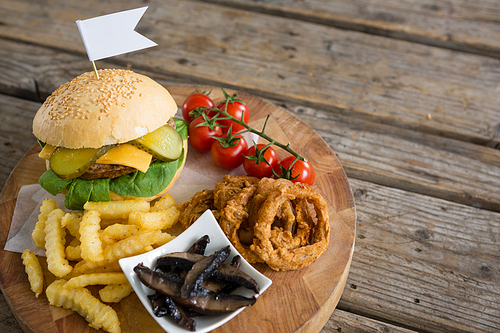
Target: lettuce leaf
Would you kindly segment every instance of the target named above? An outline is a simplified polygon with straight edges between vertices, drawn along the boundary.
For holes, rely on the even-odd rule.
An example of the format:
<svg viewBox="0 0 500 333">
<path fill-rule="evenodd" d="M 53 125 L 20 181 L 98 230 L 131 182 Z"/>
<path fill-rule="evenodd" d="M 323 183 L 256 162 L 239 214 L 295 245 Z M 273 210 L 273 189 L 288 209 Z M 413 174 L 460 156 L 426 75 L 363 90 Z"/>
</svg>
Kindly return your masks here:
<svg viewBox="0 0 500 333">
<path fill-rule="evenodd" d="M 65 196 L 64 204 L 66 208 L 74 210 L 79 210 L 83 209 L 83 205 L 88 201 L 110 201 L 109 185 L 110 179 L 85 180 L 80 178 L 75 178 L 69 187 L 68 191 Z"/>
<path fill-rule="evenodd" d="M 45 172 L 41 176 L 38 181 L 41 186 L 48 192 L 54 196 L 69 187 L 73 180 L 69 179 L 64 179 L 60 178 L 50 169 Z"/>
<path fill-rule="evenodd" d="M 176 130 L 181 136 L 183 140 L 187 140 L 188 138 L 188 129 L 189 123 L 181 119 L 177 118 L 173 118 L 174 121 L 176 125 Z"/>
</svg>

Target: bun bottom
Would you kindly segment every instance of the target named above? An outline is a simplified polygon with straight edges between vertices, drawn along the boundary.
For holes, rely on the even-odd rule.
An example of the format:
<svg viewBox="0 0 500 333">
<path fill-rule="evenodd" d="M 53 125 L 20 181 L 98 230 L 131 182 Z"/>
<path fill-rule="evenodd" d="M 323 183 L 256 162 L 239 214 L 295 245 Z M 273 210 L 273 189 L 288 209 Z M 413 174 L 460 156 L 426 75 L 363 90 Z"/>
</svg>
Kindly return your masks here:
<svg viewBox="0 0 500 333">
<path fill-rule="evenodd" d="M 182 171 L 186 161 L 187 156 L 187 152 L 188 144 L 186 139 L 184 142 L 184 158 L 183 162 L 181 166 L 177 171 L 172 180 L 164 190 L 157 194 L 153 196 L 149 197 L 127 197 L 119 195 L 111 191 L 110 192 L 111 201 L 131 200 L 136 199 L 140 199 L 144 200 L 148 202 L 152 201 L 162 196 L 167 193 L 174 184 L 177 179 Z"/>
</svg>

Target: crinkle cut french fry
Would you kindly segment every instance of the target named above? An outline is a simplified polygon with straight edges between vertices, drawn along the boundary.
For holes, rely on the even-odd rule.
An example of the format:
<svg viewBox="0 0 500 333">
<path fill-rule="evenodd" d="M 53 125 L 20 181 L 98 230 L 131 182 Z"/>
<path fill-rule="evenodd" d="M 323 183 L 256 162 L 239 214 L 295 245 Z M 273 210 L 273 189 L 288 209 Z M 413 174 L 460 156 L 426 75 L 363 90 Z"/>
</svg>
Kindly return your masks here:
<svg viewBox="0 0 500 333">
<path fill-rule="evenodd" d="M 108 244 L 112 244 L 118 241 L 129 237 L 133 235 L 138 231 L 138 227 L 134 225 L 126 224 L 113 224 L 104 229 L 102 233 L 102 239 Z"/>
<path fill-rule="evenodd" d="M 130 213 L 128 217 L 128 223 L 129 225 L 133 225 L 137 227 L 137 228 L 141 228 L 141 223 L 139 219 L 140 215 L 140 213 L 134 211 Z"/>
<path fill-rule="evenodd" d="M 67 283 L 65 284 L 65 288 L 85 287 L 89 285 L 99 285 L 120 284 L 127 283 L 128 281 L 124 273 L 120 273 L 97 273 L 85 274 L 69 279 Z"/>
<path fill-rule="evenodd" d="M 113 220 L 107 219 L 101 219 L 101 229 L 103 230 L 108 227 L 115 224 L 127 224 L 128 222 L 128 215 L 127 218 L 123 219 L 111 219 Z"/>
<path fill-rule="evenodd" d="M 99 290 L 99 294 L 101 301 L 109 303 L 117 303 L 121 301 L 121 300 L 129 295 L 133 292 L 132 286 L 128 282 L 121 284 L 110 284 Z"/>
<path fill-rule="evenodd" d="M 161 230 L 153 230 L 151 231 L 142 231 L 132 236 L 122 240 L 112 245 L 108 246 L 105 250 L 104 254 L 105 258 L 109 258 L 111 260 L 119 260 L 119 259 L 135 255 L 141 253 L 141 249 L 145 247 L 149 246 L 155 243 L 161 239 Z"/>
<path fill-rule="evenodd" d="M 162 232 L 161 237 L 159 241 L 153 244 L 153 247 L 156 248 L 161 246 L 169 242 L 175 238 L 176 237 L 166 232 Z"/>
<path fill-rule="evenodd" d="M 23 264 L 25 267 L 25 271 L 27 274 L 31 289 L 35 294 L 37 298 L 43 291 L 43 272 L 39 261 L 35 254 L 28 249 L 27 249 L 22 253 L 21 257 L 23 260 Z"/>
<path fill-rule="evenodd" d="M 109 306 L 104 304 L 94 297 L 88 289 L 84 288 L 64 288 L 66 281 L 61 279 L 55 281 L 46 288 L 46 295 L 51 305 L 73 310 L 80 314 L 88 322 L 90 326 L 98 330 L 102 328 L 104 330 L 111 333 L 117 333 L 121 332 L 119 319 L 115 311 Z"/>
<path fill-rule="evenodd" d="M 69 212 L 62 218 L 61 222 L 62 226 L 66 228 L 71 235 L 78 239 L 80 238 L 79 228 L 82 217 L 82 213 L 80 212 Z"/>
<path fill-rule="evenodd" d="M 58 277 L 63 277 L 70 273 L 73 268 L 69 263 L 65 256 L 65 239 L 66 233 L 60 222 L 65 213 L 60 209 L 55 209 L 49 214 L 45 224 L 45 243 L 47 263 L 49 271 Z"/>
<path fill-rule="evenodd" d="M 100 232 L 100 238 L 102 243 L 102 247 L 104 248 L 115 243 L 116 243 L 116 241 L 110 237 L 109 237 L 105 235 L 104 234 L 102 230 Z"/>
<path fill-rule="evenodd" d="M 32 233 L 32 237 L 38 247 L 45 250 L 45 223 L 50 212 L 57 209 L 57 204 L 54 200 L 50 199 L 44 199 L 40 208 L 40 213 L 38 216 L 38 220 Z"/>
<path fill-rule="evenodd" d="M 98 262 L 89 262 L 84 260 L 80 260 L 74 267 L 72 273 L 65 277 L 66 279 L 82 275 L 82 274 L 101 273 L 122 272 L 121 268 L 117 260 L 112 262 L 108 261 Z"/>
<path fill-rule="evenodd" d="M 81 251 L 81 255 L 84 260 L 91 261 L 101 261 L 104 259 L 103 254 L 103 250 L 99 232 L 100 230 L 100 215 L 98 211 L 86 211 L 82 218 L 79 231 L 80 233 Z"/>
<path fill-rule="evenodd" d="M 75 238 L 74 238 L 65 249 L 66 258 L 71 261 L 78 261 L 82 260 L 81 255 L 81 251 L 80 246 L 81 244 L 79 239 Z"/>
<path fill-rule="evenodd" d="M 150 245 L 145 247 L 144 246 L 143 251 L 144 253 L 149 252 L 155 249 L 154 248 L 152 245 Z"/>
<path fill-rule="evenodd" d="M 94 210 L 99 212 L 103 220 L 127 219 L 128 215 L 133 211 L 137 211 L 146 212 L 150 210 L 150 204 L 144 200 L 140 199 L 135 199 L 133 200 L 112 201 L 102 202 L 94 202 L 88 201 L 84 206 L 84 210 Z"/>
<path fill-rule="evenodd" d="M 157 200 L 151 208 L 150 211 L 152 212 L 160 210 L 165 210 L 171 207 L 172 206 L 176 205 L 176 203 L 173 197 L 168 193 L 162 197 Z"/>
<path fill-rule="evenodd" d="M 130 237 L 126 238 L 106 247 L 103 254 L 105 259 L 99 262 L 92 262 L 84 260 L 79 262 L 75 265 L 75 274 L 81 274 L 91 272 L 96 269 L 103 266 L 116 264 L 119 259 L 144 253 L 144 248 L 156 243 L 161 240 L 161 230 L 155 230 L 151 231 L 141 231 Z"/>
<path fill-rule="evenodd" d="M 137 225 L 144 229 L 148 230 L 167 229 L 173 226 L 178 220 L 180 213 L 179 208 L 175 205 L 164 210 L 160 210 L 152 212 L 132 212 L 129 216 L 129 224 Z"/>
<path fill-rule="evenodd" d="M 82 260 L 81 254 L 81 250 L 80 245 L 68 245 L 65 249 L 66 258 L 71 261 L 78 261 Z"/>
</svg>

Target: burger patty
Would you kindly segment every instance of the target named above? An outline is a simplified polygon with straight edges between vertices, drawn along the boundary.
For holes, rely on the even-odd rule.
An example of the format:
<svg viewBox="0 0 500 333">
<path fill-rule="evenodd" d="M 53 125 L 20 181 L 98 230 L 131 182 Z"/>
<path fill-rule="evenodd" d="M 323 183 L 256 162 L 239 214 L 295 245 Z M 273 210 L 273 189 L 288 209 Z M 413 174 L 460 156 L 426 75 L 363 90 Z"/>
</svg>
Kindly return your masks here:
<svg viewBox="0 0 500 333">
<path fill-rule="evenodd" d="M 112 179 L 127 174 L 137 171 L 137 169 L 130 167 L 122 165 L 114 164 L 106 164 L 94 163 L 84 174 L 79 177 L 86 180 L 94 180 L 102 178 L 107 178 Z"/>
</svg>

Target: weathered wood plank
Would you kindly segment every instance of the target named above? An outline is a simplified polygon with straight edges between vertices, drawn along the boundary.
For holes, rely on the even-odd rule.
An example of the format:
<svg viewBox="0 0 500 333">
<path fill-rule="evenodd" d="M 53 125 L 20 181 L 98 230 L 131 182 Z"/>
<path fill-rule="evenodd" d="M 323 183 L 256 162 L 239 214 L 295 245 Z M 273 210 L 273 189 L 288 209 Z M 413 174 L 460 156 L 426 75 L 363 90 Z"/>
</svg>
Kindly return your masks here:
<svg viewBox="0 0 500 333">
<path fill-rule="evenodd" d="M 33 117 L 38 109 L 40 104 L 13 97 L 0 94 L 0 156 L 3 156 L 0 160 L 0 187 L 2 187 L 13 169 L 21 158 L 36 141 L 35 137 L 31 134 L 32 122 Z"/>
<path fill-rule="evenodd" d="M 500 73 L 497 59 L 460 53 L 383 37 L 374 36 L 305 22 L 198 2 L 174 0 L 167 2 L 153 0 L 148 3 L 150 7 L 137 30 L 159 43 L 157 47 L 110 59 L 114 63 L 124 65 L 129 62 L 136 68 L 193 81 L 236 88 L 265 97 L 298 102 L 398 126 L 491 146 L 499 144 L 499 129 L 500 97 L 497 92 Z M 71 1 L 52 0 L 50 6 L 38 8 L 25 0 L 0 3 L 0 14 L 3 23 L 0 36 L 17 39 L 84 55 L 83 44 L 73 21 L 103 14 L 98 1 L 87 1 L 85 8 Z M 134 7 L 133 2 L 107 2 L 106 13 Z"/>
<path fill-rule="evenodd" d="M 500 330 L 500 284 L 498 247 L 500 242 L 500 214 L 453 203 L 446 201 L 357 180 L 349 179 L 355 195 L 358 219 L 356 247 L 347 284 L 339 304 L 338 309 L 388 321 L 420 331 L 439 332 L 491 332 Z"/>
<path fill-rule="evenodd" d="M 393 325 L 375 320 L 338 309 L 336 309 L 329 320 L 320 333 L 377 333 L 381 332 L 390 333 L 410 333 L 415 331 L 403 328 Z"/>
<path fill-rule="evenodd" d="M 302 1 L 285 1 L 281 0 L 269 1 L 235 0 L 201 0 L 203 1 L 248 10 L 298 19 L 345 29 L 361 31 L 421 43 L 457 50 L 481 54 L 500 58 L 500 43 L 497 38 L 500 33 L 500 4 L 494 0 L 474 2 L 463 0 L 436 1 L 430 0 L 419 1 L 409 0 L 398 1 L 394 0 L 348 0 L 332 1 L 328 0 Z"/>
<path fill-rule="evenodd" d="M 4 297 L 0 293 L 0 331 L 6 333 L 23 333 L 21 328 L 15 317 L 9 307 Z"/>
</svg>

